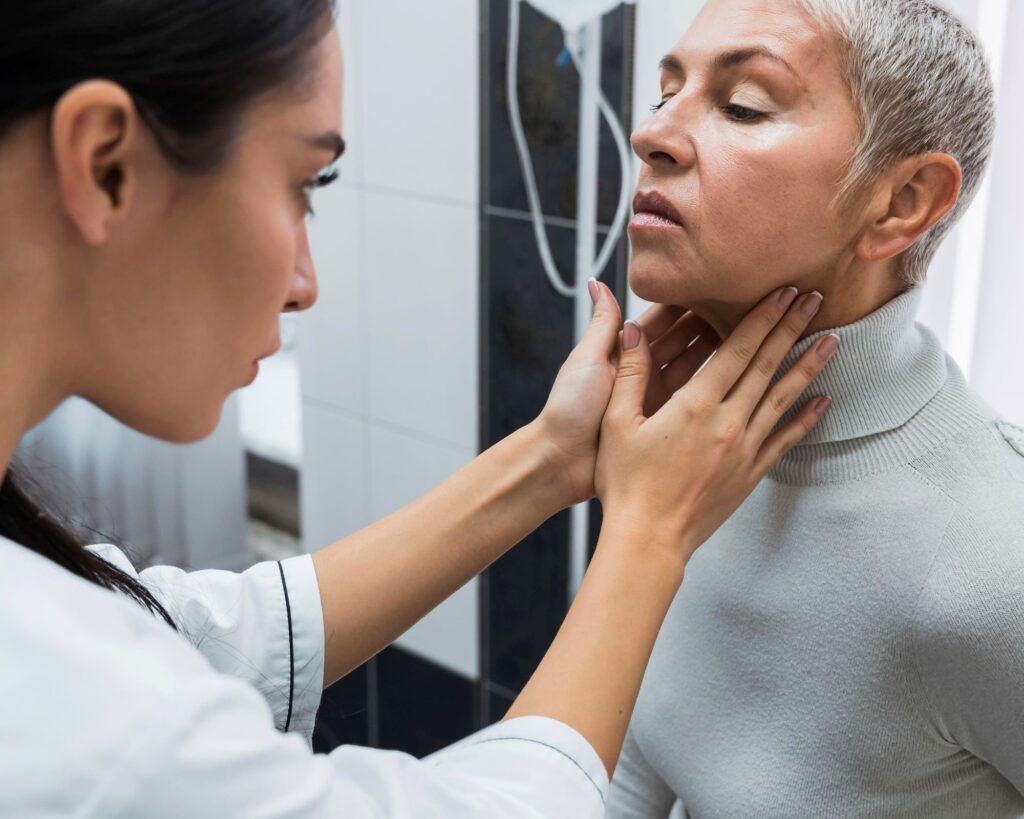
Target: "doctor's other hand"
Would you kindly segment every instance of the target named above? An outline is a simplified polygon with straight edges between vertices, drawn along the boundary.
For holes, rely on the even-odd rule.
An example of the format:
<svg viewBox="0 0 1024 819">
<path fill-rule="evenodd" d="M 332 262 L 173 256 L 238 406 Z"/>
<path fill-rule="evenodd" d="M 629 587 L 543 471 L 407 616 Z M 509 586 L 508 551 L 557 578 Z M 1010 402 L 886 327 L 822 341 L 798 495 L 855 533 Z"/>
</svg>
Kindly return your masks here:
<svg viewBox="0 0 1024 819">
<path fill-rule="evenodd" d="M 649 382 L 656 363 L 646 336 L 638 325 L 628 321 L 623 331 L 622 344 L 612 395 L 602 423 L 596 469 L 596 489 L 602 503 L 605 524 L 626 531 L 650 531 L 647 549 L 670 550 L 669 559 L 685 565 L 694 551 L 735 511 L 774 464 L 813 429 L 830 405 L 830 399 L 822 395 L 807 401 L 795 419 L 776 431 L 774 427 L 826 365 L 838 347 L 838 337 L 829 334 L 815 342 L 773 387 L 771 381 L 783 360 L 820 307 L 821 295 L 812 292 L 797 298 L 796 288 L 784 288 L 769 295 L 744 318 L 706 365 L 649 417 L 645 413 Z"/>
<path fill-rule="evenodd" d="M 610 398 L 618 369 L 621 311 L 615 296 L 605 284 L 592 280 L 589 287 L 594 306 L 592 319 L 581 340 L 560 368 L 544 408 L 534 423 L 562 478 L 565 506 L 589 499 L 595 494 L 594 477 L 598 440 L 602 420 Z M 649 379 L 644 404 L 646 414 L 652 414 L 698 370 L 718 344 L 719 339 L 707 324 L 683 308 L 655 304 L 638 319 L 651 343 L 653 356 L 658 366 Z"/>
</svg>

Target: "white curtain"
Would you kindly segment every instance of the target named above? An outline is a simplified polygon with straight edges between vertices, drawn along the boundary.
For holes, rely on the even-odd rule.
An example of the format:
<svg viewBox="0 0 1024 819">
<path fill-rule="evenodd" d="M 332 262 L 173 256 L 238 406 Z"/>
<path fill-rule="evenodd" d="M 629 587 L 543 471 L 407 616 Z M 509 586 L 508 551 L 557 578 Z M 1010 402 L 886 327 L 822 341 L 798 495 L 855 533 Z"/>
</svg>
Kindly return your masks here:
<svg viewBox="0 0 1024 819">
<path fill-rule="evenodd" d="M 946 0 L 947 6 L 957 12 L 978 34 L 991 61 L 997 92 L 997 135 L 987 180 L 967 213 L 943 244 L 930 269 L 919 320 L 934 330 L 982 397 L 1010 421 L 1024 426 L 1024 368 L 1020 361 L 1024 297 L 1024 277 L 1018 263 L 1018 245 L 1024 238 L 1024 206 L 1020 203 L 1024 184 L 1024 156 L 1019 148 L 1024 132 L 1024 48 L 1024 3 L 1019 0 Z M 634 122 L 642 122 L 658 93 L 658 60 L 675 45 L 705 0 L 640 0 L 637 7 L 636 54 L 634 81 Z M 633 296 L 627 312 L 635 317 L 647 304 Z"/>
<path fill-rule="evenodd" d="M 246 543 L 245 472 L 243 447 L 239 431 L 237 397 L 233 395 L 226 404 L 221 423 L 213 435 L 198 444 L 177 445 L 155 440 L 122 425 L 82 399 L 70 399 L 23 438 L 17 453 L 19 464 L 43 490 L 44 496 L 62 515 L 131 546 L 133 558 L 149 563 L 165 563 L 191 568 L 242 568 L 250 563 Z"/>
</svg>

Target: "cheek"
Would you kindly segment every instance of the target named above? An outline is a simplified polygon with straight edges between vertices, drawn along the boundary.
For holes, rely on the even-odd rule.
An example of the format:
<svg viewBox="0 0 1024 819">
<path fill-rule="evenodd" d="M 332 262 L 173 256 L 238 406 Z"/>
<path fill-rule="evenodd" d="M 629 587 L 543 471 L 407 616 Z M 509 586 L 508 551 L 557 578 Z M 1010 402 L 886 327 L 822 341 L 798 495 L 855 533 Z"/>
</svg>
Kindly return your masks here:
<svg viewBox="0 0 1024 819">
<path fill-rule="evenodd" d="M 226 241 L 220 254 L 225 272 L 232 283 L 229 298 L 233 306 L 232 313 L 239 323 L 253 324 L 263 340 L 269 338 L 268 322 L 275 320 L 285 302 L 295 264 L 298 229 L 295 212 L 286 208 L 273 209 L 256 207 L 238 212 L 233 222 L 230 241 Z"/>
<path fill-rule="evenodd" d="M 836 238 L 829 207 L 835 190 L 835 182 L 844 157 L 831 146 L 802 137 L 765 140 L 748 139 L 706 156 L 701 179 L 701 211 L 700 232 L 709 260 L 721 259 L 736 268 L 752 271 L 773 267 L 786 269 L 786 276 L 809 272 L 834 255 Z"/>
</svg>

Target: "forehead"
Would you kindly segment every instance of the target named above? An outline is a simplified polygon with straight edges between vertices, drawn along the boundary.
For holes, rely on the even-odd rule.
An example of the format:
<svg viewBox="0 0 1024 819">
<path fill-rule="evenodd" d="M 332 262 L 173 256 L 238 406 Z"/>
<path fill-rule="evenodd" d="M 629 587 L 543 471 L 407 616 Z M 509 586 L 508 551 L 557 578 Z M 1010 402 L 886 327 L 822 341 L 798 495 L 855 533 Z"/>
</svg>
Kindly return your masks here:
<svg viewBox="0 0 1024 819">
<path fill-rule="evenodd" d="M 753 46 L 765 46 L 781 56 L 807 81 L 817 76 L 824 62 L 838 69 L 834 37 L 820 28 L 816 22 L 790 0 L 708 0 L 689 29 L 673 49 L 673 54 L 681 59 L 684 64 L 703 61 L 724 50 Z"/>
<path fill-rule="evenodd" d="M 332 27 L 316 46 L 312 71 L 308 79 L 308 98 L 303 101 L 309 108 L 320 111 L 322 117 L 335 127 L 340 123 L 342 98 L 343 76 L 342 57 L 339 37 L 336 29 Z"/>
<path fill-rule="evenodd" d="M 314 47 L 308 69 L 299 84 L 288 83 L 271 92 L 256 106 L 251 118 L 258 127 L 268 131 L 338 131 L 341 123 L 343 78 L 341 51 L 337 31 L 332 27 Z"/>
</svg>

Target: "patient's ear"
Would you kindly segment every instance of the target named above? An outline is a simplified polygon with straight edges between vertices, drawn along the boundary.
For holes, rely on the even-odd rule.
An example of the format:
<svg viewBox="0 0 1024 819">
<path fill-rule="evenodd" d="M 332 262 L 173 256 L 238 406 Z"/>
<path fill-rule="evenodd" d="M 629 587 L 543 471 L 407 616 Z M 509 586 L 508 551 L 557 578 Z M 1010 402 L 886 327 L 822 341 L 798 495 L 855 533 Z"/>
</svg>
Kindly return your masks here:
<svg viewBox="0 0 1024 819">
<path fill-rule="evenodd" d="M 878 261 L 894 257 L 906 250 L 924 233 L 937 223 L 955 204 L 960 192 L 962 175 L 959 163 L 947 153 L 936 152 L 907 158 L 897 163 L 879 179 L 867 209 L 868 223 L 855 243 L 854 254 L 866 261 Z"/>
</svg>

